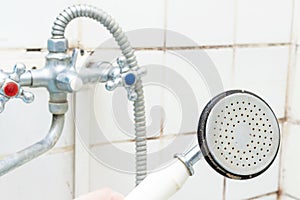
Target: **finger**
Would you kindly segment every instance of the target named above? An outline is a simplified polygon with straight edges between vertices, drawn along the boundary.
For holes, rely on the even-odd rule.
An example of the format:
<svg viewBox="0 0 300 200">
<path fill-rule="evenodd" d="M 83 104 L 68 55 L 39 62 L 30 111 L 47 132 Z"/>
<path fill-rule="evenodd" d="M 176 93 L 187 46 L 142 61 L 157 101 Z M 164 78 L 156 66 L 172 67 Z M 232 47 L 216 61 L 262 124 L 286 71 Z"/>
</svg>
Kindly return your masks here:
<svg viewBox="0 0 300 200">
<path fill-rule="evenodd" d="M 102 199 L 100 200 L 104 199 L 107 200 L 111 199 L 112 193 L 111 189 L 107 188 L 105 188 L 103 189 L 89 193 L 89 194 L 82 196 L 81 196 L 75 200 L 97 200 Z"/>
<path fill-rule="evenodd" d="M 116 192 L 113 192 L 111 198 L 111 200 L 123 200 L 124 198 L 125 197 L 121 194 Z"/>
</svg>

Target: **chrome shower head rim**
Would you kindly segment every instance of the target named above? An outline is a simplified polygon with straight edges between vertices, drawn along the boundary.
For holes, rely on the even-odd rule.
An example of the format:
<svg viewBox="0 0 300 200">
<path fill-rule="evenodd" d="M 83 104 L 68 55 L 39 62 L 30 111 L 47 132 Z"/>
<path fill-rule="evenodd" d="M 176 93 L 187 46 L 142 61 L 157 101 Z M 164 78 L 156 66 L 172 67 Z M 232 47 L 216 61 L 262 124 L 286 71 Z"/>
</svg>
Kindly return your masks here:
<svg viewBox="0 0 300 200">
<path fill-rule="evenodd" d="M 229 178 L 236 179 L 249 179 L 255 177 L 259 175 L 268 169 L 274 161 L 279 150 L 280 138 L 280 131 L 278 123 L 276 117 L 274 113 L 268 104 L 262 99 L 258 96 L 250 92 L 242 90 L 229 90 L 231 91 L 226 91 L 218 95 L 211 100 L 205 107 L 200 117 L 198 128 L 198 140 L 200 148 L 204 157 L 211 167 L 212 167 L 219 173 Z M 226 98 L 232 97 L 235 95 L 245 95 L 251 97 L 255 98 L 263 104 L 266 108 L 275 121 L 272 125 L 276 125 L 275 129 L 278 130 L 278 136 L 274 142 L 277 146 L 271 148 L 277 148 L 271 153 L 273 153 L 270 158 L 273 158 L 266 161 L 267 165 L 261 165 L 262 169 L 260 169 L 253 173 L 238 173 L 241 171 L 235 170 L 228 170 L 223 164 L 225 163 L 220 162 L 220 159 L 215 157 L 215 150 L 210 147 L 207 141 L 207 133 L 208 121 L 211 115 L 211 111 L 217 107 L 216 105 Z M 251 172 L 251 170 L 248 171 Z"/>
</svg>

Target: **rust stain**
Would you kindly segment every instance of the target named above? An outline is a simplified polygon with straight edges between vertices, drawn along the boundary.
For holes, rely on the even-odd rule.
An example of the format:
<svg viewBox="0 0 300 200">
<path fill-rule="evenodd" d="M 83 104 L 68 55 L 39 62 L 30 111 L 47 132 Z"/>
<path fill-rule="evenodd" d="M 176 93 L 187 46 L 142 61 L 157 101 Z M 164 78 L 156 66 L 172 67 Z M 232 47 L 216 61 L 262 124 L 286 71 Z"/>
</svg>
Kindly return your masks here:
<svg viewBox="0 0 300 200">
<path fill-rule="evenodd" d="M 159 137 L 162 137 L 163 136 L 164 128 L 164 118 L 161 118 L 160 125 L 160 133 Z"/>
</svg>

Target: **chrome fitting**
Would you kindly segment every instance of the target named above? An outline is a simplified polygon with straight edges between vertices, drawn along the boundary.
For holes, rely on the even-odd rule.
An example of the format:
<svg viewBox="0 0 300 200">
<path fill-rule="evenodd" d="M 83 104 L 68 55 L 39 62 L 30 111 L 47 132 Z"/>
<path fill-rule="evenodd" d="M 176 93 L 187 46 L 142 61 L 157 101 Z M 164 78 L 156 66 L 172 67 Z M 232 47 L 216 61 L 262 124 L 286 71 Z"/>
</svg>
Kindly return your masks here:
<svg viewBox="0 0 300 200">
<path fill-rule="evenodd" d="M 67 101 L 63 103 L 61 103 L 49 102 L 49 110 L 52 114 L 59 115 L 65 114 L 68 110 L 68 103 Z"/>
<path fill-rule="evenodd" d="M 192 149 L 185 153 L 177 154 L 174 155 L 174 157 L 180 160 L 186 167 L 189 172 L 190 176 L 194 175 L 194 171 L 193 167 L 196 162 L 200 160 L 203 156 L 200 150 L 198 145 L 197 145 L 192 148 Z"/>
<path fill-rule="evenodd" d="M 20 82 L 20 76 L 26 72 L 26 68 L 24 64 L 20 63 L 19 63 L 15 65 L 12 73 L 6 73 L 2 71 L 0 73 L 0 114 L 4 110 L 6 102 L 13 98 L 17 98 L 22 99 L 25 103 L 29 103 L 33 102 L 34 98 L 34 95 L 30 92 L 26 91 L 21 87 Z"/>
<path fill-rule="evenodd" d="M 107 81 L 105 86 L 107 90 L 111 91 L 120 86 L 124 86 L 127 91 L 129 101 L 134 101 L 136 100 L 138 95 L 135 91 L 135 85 L 138 80 L 143 76 L 146 74 L 146 69 L 142 67 L 141 67 L 136 71 L 131 70 L 128 65 L 125 58 L 120 56 L 117 60 L 117 62 L 118 66 L 114 67 L 109 71 L 108 76 L 108 81 Z"/>
<path fill-rule="evenodd" d="M 49 111 L 53 114 L 59 115 L 64 114 L 68 111 L 68 104 L 67 97 L 67 93 L 63 92 L 59 92 L 61 93 L 50 93 L 50 99 L 48 105 L 49 103 Z"/>
<path fill-rule="evenodd" d="M 68 47 L 68 40 L 64 38 L 60 39 L 56 39 L 50 38 L 49 40 L 48 38 L 47 47 L 49 52 L 56 53 L 65 53 L 67 51 Z"/>
</svg>

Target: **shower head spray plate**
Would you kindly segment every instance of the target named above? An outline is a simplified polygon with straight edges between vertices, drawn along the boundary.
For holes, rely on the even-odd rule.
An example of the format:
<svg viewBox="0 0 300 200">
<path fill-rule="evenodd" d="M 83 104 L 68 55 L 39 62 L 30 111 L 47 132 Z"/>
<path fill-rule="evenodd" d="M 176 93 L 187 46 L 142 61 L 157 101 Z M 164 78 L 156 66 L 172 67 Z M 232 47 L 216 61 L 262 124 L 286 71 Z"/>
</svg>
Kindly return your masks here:
<svg viewBox="0 0 300 200">
<path fill-rule="evenodd" d="M 207 162 L 218 172 L 227 177 L 235 179 L 248 179 L 257 176 L 267 170 L 274 160 L 279 150 L 280 138 L 280 132 L 278 122 L 274 113 L 267 103 L 259 97 L 253 93 L 241 90 L 232 90 L 220 94 L 212 99 L 206 106 L 203 111 L 200 118 L 198 130 L 198 139 L 201 150 Z"/>
</svg>

